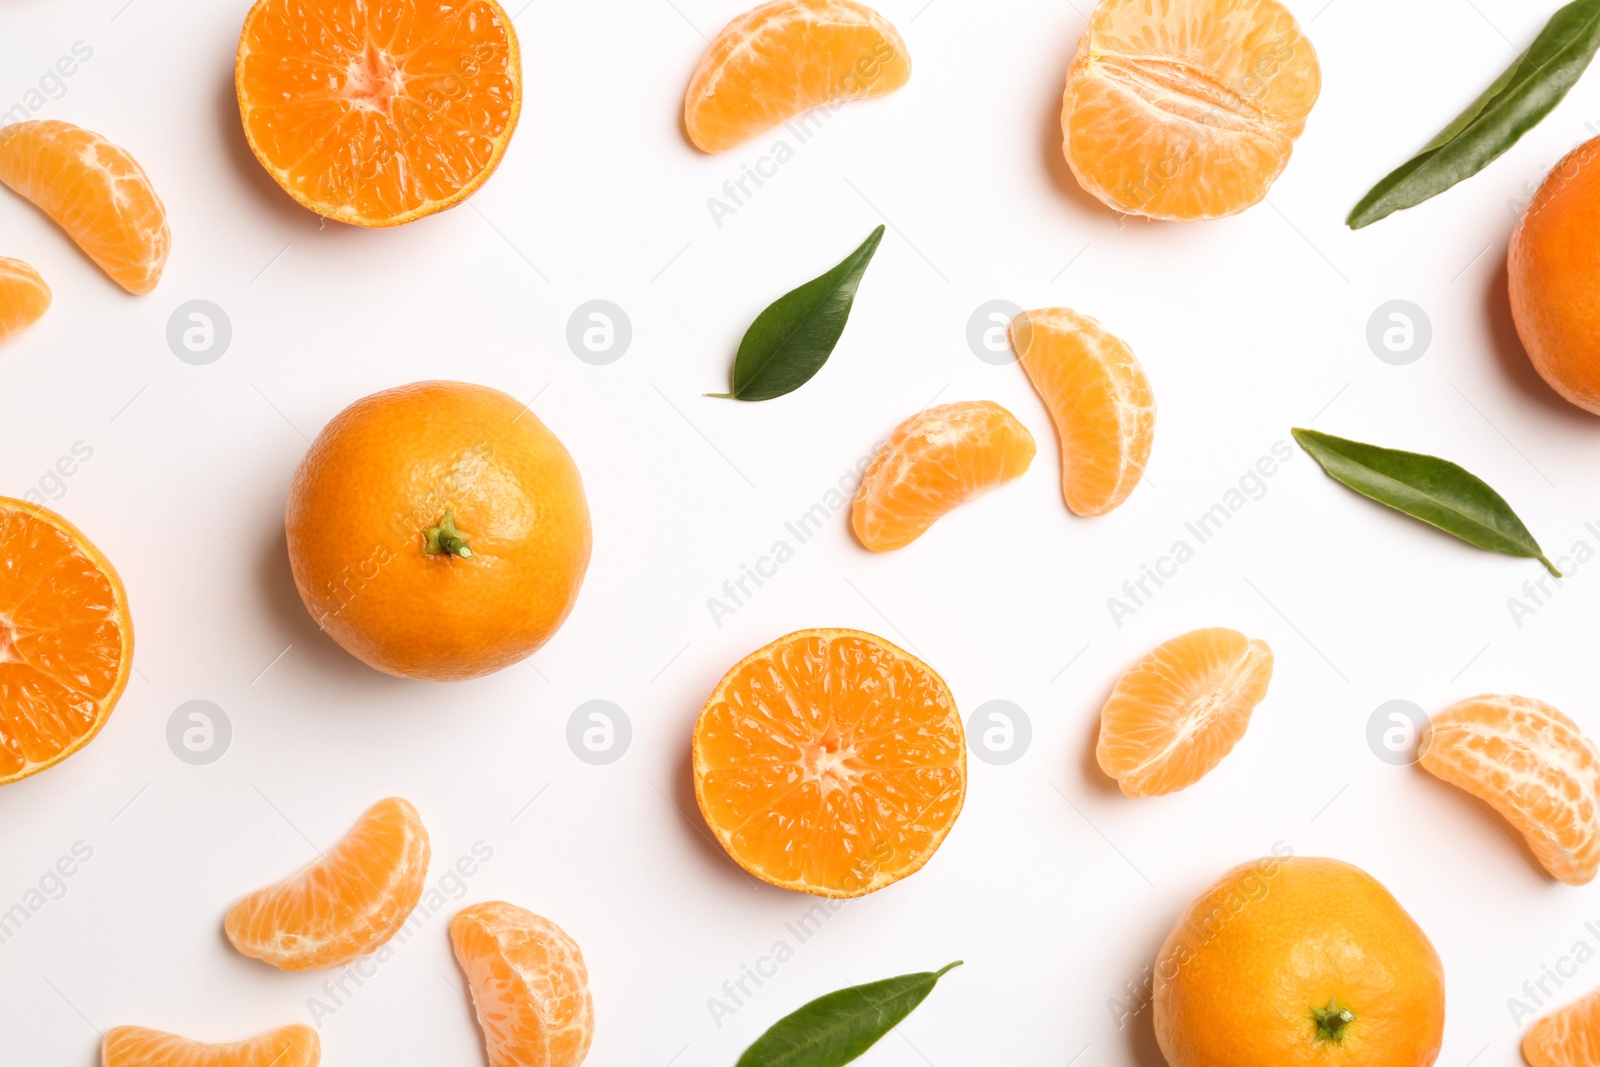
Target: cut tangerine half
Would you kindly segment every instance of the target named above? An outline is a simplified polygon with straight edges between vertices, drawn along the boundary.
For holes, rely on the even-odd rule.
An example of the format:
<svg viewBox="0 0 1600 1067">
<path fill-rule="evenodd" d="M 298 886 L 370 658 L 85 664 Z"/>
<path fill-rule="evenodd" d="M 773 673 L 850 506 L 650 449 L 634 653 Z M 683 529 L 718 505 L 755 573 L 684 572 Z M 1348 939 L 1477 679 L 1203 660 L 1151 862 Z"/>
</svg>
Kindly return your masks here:
<svg viewBox="0 0 1600 1067">
<path fill-rule="evenodd" d="M 371 228 L 398 225 L 456 206 L 486 182 L 503 157 L 520 115 L 522 86 L 521 56 L 512 22 L 496 0 L 414 3 L 407 0 L 323 0 L 312 5 L 291 0 L 259 0 L 246 18 L 236 62 L 235 82 L 246 139 L 258 160 L 287 193 L 304 206 L 330 219 Z"/>
<path fill-rule="evenodd" d="M 1089 317 L 1063 307 L 1024 312 L 1012 321 L 1011 339 L 1022 366 L 1050 414 L 1059 438 L 1064 499 L 1069 509 L 1082 517 L 1104 515 L 1124 503 L 1142 478 L 1152 448 L 1156 413 L 1153 393 L 1145 373 L 1127 344 Z"/>
<path fill-rule="evenodd" d="M 505 902 L 486 902 L 461 910 L 450 923 L 450 935 L 457 960 L 466 976 L 491 1067 L 576 1067 L 585 1059 L 593 1038 L 594 1016 L 587 971 L 578 944 L 554 922 Z"/>
<path fill-rule="evenodd" d="M 1433 717 L 1418 760 L 1426 771 L 1484 801 L 1521 832 L 1538 861 L 1555 879 L 1570 885 L 1587 885 L 1600 870 L 1600 751 L 1572 720 L 1547 703 L 1520 696 L 1482 695 L 1458 702 Z"/>
<path fill-rule="evenodd" d="M 686 94 L 683 119 L 690 140 L 705 153 L 725 151 L 816 107 L 834 108 L 845 101 L 887 94 L 905 85 L 912 71 L 906 46 L 893 26 L 876 11 L 854 0 L 778 0 L 760 5 L 728 24 L 718 35 L 695 69 Z"/>
<path fill-rule="evenodd" d="M 388 798 L 371 807 L 339 844 L 301 873 L 242 898 L 226 913 L 225 934 L 239 952 L 290 972 L 339 967 L 381 947 L 401 929 L 422 895 L 431 853 L 428 835 L 414 807 L 401 798 Z"/>
<path fill-rule="evenodd" d="M 132 666 L 134 639 L 126 592 L 111 562 L 75 527 L 48 509 L 19 500 L 0 498 L 0 784 L 16 781 L 53 766 L 88 744 L 104 725 L 127 686 Z"/>
<path fill-rule="evenodd" d="M 1321 91 L 1320 66 L 1314 49 L 1288 10 L 1275 0 L 1101 0 L 1091 17 L 1067 76 L 1062 115 L 1065 157 L 1083 187 L 1116 211 L 1162 219 L 1188 221 L 1232 215 L 1259 202 L 1287 165 L 1293 145 Z"/>
<path fill-rule="evenodd" d="M 28 120 L 0 128 L 0 182 L 28 200 L 59 225 L 106 274 L 132 294 L 145 294 L 157 287 L 169 254 L 171 241 L 165 208 L 142 167 L 124 150 L 97 134 L 57 120 Z"/>
<path fill-rule="evenodd" d="M 316 1067 L 320 1062 L 320 1041 L 315 1031 L 304 1025 L 296 1024 L 277 1029 L 248 1040 L 224 1044 L 206 1044 L 169 1033 L 137 1027 L 116 1027 L 106 1032 L 102 1045 L 102 1067 Z"/>
<path fill-rule="evenodd" d="M 852 527 L 861 544 L 874 552 L 901 548 L 922 535 L 939 518 L 964 503 L 1024 474 L 1037 451 L 1031 434 L 1007 409 L 991 401 L 968 401 L 928 409 L 902 422 L 875 456 L 860 485 L 852 509 Z"/>
<path fill-rule="evenodd" d="M 809 629 L 789 634 L 745 657 L 724 676 L 701 711 L 693 736 L 693 769 L 698 805 L 718 841 L 736 863 L 757 877 L 779 887 L 830 897 L 857 897 L 881 889 L 920 870 L 944 840 L 962 809 L 967 781 L 964 733 L 953 697 L 942 679 L 923 662 L 873 634 L 847 629 Z"/>
<path fill-rule="evenodd" d="M 1162 795 L 1188 787 L 1212 770 L 1244 736 L 1255 707 L 1265 698 L 1273 670 L 1274 657 L 1268 644 L 1227 628 L 1208 628 L 1190 632 L 1161 644 L 1121 675 L 1103 709 L 1096 756 L 1100 767 L 1129 796 Z"/>
<path fill-rule="evenodd" d="M 0 258 L 0 343 L 7 341 L 26 329 L 43 316 L 53 300 L 51 291 L 37 271 L 27 263 L 17 259 Z"/>
<path fill-rule="evenodd" d="M 1529 1067 L 1593 1067 L 1600 1062 L 1600 991 L 1596 991 L 1536 1021 L 1522 1041 L 1522 1054 Z"/>
</svg>

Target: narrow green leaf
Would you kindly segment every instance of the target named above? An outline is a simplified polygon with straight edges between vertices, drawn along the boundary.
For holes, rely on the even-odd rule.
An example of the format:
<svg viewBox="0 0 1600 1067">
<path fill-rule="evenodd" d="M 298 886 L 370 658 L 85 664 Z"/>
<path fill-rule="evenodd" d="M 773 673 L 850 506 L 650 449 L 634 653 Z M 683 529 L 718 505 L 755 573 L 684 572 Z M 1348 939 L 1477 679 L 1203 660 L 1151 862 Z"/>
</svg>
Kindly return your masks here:
<svg viewBox="0 0 1600 1067">
<path fill-rule="evenodd" d="M 784 295 L 761 313 L 748 329 L 737 352 L 729 393 L 706 395 L 750 401 L 768 400 L 794 391 L 811 379 L 829 359 L 847 323 L 859 283 L 886 230 L 880 224 L 858 248 L 832 270 Z"/>
<path fill-rule="evenodd" d="M 1357 230 L 1400 210 L 1417 205 L 1480 171 L 1512 146 L 1558 104 L 1582 74 L 1600 46 L 1600 0 L 1573 0 L 1554 14 L 1530 47 L 1476 100 L 1417 155 L 1383 178 L 1352 210 L 1346 224 Z"/>
<path fill-rule="evenodd" d="M 858 1058 L 906 1017 L 928 996 L 941 976 L 961 964 L 959 960 L 936 972 L 920 972 L 839 990 L 812 1001 L 777 1022 L 743 1053 L 735 1067 L 840 1067 Z"/>
<path fill-rule="evenodd" d="M 1562 577 L 1508 503 L 1487 484 L 1458 465 L 1433 456 L 1378 447 L 1296 427 L 1292 432 L 1297 442 L 1333 478 L 1357 492 L 1481 548 L 1514 556 L 1539 560 L 1555 577 Z"/>
</svg>

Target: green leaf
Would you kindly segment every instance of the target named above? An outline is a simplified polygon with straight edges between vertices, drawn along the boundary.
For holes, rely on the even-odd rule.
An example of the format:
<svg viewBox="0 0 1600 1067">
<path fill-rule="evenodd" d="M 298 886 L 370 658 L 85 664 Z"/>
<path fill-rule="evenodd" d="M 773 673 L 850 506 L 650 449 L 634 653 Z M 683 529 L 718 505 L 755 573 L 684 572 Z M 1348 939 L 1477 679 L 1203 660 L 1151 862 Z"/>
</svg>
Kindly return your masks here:
<svg viewBox="0 0 1600 1067">
<path fill-rule="evenodd" d="M 706 395 L 750 401 L 769 400 L 796 390 L 812 378 L 828 360 L 847 323 L 859 283 L 886 230 L 880 224 L 858 248 L 832 270 L 782 296 L 759 315 L 746 332 L 737 353 L 729 393 Z"/>
<path fill-rule="evenodd" d="M 777 1022 L 743 1053 L 735 1067 L 840 1067 L 858 1058 L 916 1008 L 930 993 L 941 976 L 962 963 L 957 961 L 936 972 L 919 972 L 840 990 L 813 1000 Z"/>
<path fill-rule="evenodd" d="M 1560 102 L 1587 67 L 1600 45 L 1600 0 L 1573 0 L 1554 14 L 1530 47 L 1470 106 L 1411 159 L 1382 179 L 1352 210 L 1346 224 L 1357 230 L 1400 210 L 1417 205 L 1482 170 L 1512 146 Z"/>
<path fill-rule="evenodd" d="M 1555 577 L 1562 577 L 1506 501 L 1487 484 L 1458 465 L 1433 456 L 1378 447 L 1298 427 L 1292 431 L 1297 442 L 1333 478 L 1357 492 L 1481 548 L 1514 556 L 1539 560 Z"/>
</svg>

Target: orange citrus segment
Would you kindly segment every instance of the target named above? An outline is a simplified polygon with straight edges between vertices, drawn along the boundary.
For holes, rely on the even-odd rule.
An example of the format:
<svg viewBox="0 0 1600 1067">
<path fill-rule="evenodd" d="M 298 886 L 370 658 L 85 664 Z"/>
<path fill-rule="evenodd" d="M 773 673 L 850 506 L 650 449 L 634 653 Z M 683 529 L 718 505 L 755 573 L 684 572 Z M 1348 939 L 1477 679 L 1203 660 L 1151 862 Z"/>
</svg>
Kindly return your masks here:
<svg viewBox="0 0 1600 1067">
<path fill-rule="evenodd" d="M 371 807 L 337 846 L 301 873 L 240 899 L 226 914 L 225 934 L 239 952 L 290 972 L 338 967 L 380 947 L 399 931 L 421 897 L 430 857 L 429 837 L 414 807 L 403 799 L 388 798 Z"/>
<path fill-rule="evenodd" d="M 1600 869 L 1600 752 L 1573 721 L 1547 703 L 1519 696 L 1484 695 L 1463 700 L 1434 716 L 1419 760 L 1424 770 L 1486 802 L 1522 834 L 1538 861 L 1555 878 L 1569 885 L 1587 885 Z"/>
<path fill-rule="evenodd" d="M 1536 1021 L 1525 1037 L 1522 1046 L 1522 1054 L 1529 1067 L 1593 1067 L 1600 1062 L 1600 991 L 1596 991 Z"/>
<path fill-rule="evenodd" d="M 699 808 L 721 845 L 742 868 L 773 885 L 830 897 L 856 897 L 875 891 L 918 871 L 939 847 L 961 811 L 967 782 L 964 734 L 954 700 L 942 679 L 923 662 L 872 634 L 846 629 L 812 629 L 789 634 L 744 658 L 725 675 L 704 706 L 693 734 L 693 769 Z"/>
<path fill-rule="evenodd" d="M 106 1032 L 102 1045 L 102 1067 L 316 1067 L 320 1062 L 320 1043 L 316 1032 L 304 1025 L 295 1024 L 277 1029 L 248 1040 L 225 1044 L 207 1044 L 159 1031 L 137 1027 L 117 1027 Z"/>
<path fill-rule="evenodd" d="M 80 531 L 50 510 L 18 500 L 0 498 L 0 784 L 15 781 L 55 765 L 87 744 L 101 729 L 127 686 L 132 666 L 133 632 L 125 589 L 111 564 Z"/>
<path fill-rule="evenodd" d="M 729 23 L 711 44 L 691 78 L 684 105 L 684 123 L 691 141 L 704 152 L 725 151 L 816 107 L 836 108 L 843 101 L 887 94 L 905 85 L 910 76 L 910 60 L 904 43 L 892 25 L 874 10 L 854 0 L 776 0 L 759 6 Z"/>
<path fill-rule="evenodd" d="M 351 224 L 379 227 L 404 223 L 455 206 L 479 188 L 499 165 L 518 121 L 521 105 L 521 58 L 512 22 L 496 0 L 325 0 L 311 5 L 294 0 L 259 0 L 246 18 L 237 56 L 235 82 L 246 137 L 257 159 L 293 199 L 321 215 Z"/>
<path fill-rule="evenodd" d="M 1199 220 L 1234 214 L 1259 202 L 1288 163 L 1293 144 L 1320 92 L 1320 69 L 1315 51 L 1290 12 L 1275 0 L 1100 0 L 1068 73 L 1062 112 L 1065 157 L 1083 187 L 1116 211 L 1170 220 Z"/>
<path fill-rule="evenodd" d="M 0 127 L 0 182 L 37 206 L 58 224 L 107 275 L 132 294 L 145 294 L 157 287 L 171 248 L 165 208 L 141 166 L 128 153 L 97 134 L 57 120 L 31 120 Z"/>
<path fill-rule="evenodd" d="M 465 973 L 488 1054 L 489 1067 L 577 1067 L 586 1056 L 593 1038 L 594 1016 L 586 968 L 578 944 L 555 923 L 522 908 L 501 901 L 473 905 L 456 914 L 449 928 L 456 959 Z"/>
<path fill-rule="evenodd" d="M 1253 711 L 1267 693 L 1273 669 L 1273 655 L 1268 645 L 1227 628 L 1196 630 L 1163 643 L 1122 674 L 1102 711 L 1097 754 L 1098 765 L 1130 796 L 1161 795 L 1188 787 L 1212 770 L 1245 734 Z"/>
<path fill-rule="evenodd" d="M 1012 321 L 1011 337 L 1021 364 L 1052 417 L 1060 442 L 1063 495 L 1069 509 L 1080 516 L 1101 516 L 1122 504 L 1141 480 L 1152 449 L 1156 404 L 1149 382 L 1129 347 L 1091 318 L 1063 307 L 1025 312 Z"/>
<path fill-rule="evenodd" d="M 0 257 L 0 344 L 12 338 L 42 317 L 52 302 L 52 295 L 48 286 L 35 269 L 23 261 Z"/>
<path fill-rule="evenodd" d="M 862 545 L 875 552 L 901 548 L 918 538 L 938 519 L 960 505 L 1024 474 L 1035 455 L 1035 444 L 1029 431 L 1003 406 L 986 400 L 945 405 L 926 410 L 900 423 L 877 454 L 863 477 L 852 510 L 852 526 Z"/>
</svg>

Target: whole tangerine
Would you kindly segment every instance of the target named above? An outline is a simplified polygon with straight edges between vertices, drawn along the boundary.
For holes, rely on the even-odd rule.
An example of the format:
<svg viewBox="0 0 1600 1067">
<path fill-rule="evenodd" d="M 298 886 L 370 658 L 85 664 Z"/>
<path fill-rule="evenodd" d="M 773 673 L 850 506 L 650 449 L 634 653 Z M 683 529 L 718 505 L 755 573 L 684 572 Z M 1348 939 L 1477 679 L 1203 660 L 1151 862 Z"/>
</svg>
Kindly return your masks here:
<svg viewBox="0 0 1600 1067">
<path fill-rule="evenodd" d="M 574 605 L 592 551 L 590 519 L 579 471 L 566 449 L 526 406 L 494 388 L 449 381 L 430 381 L 386 390 L 357 401 L 334 418 L 317 437 L 295 474 L 287 502 L 286 527 L 291 568 L 299 594 L 318 625 L 351 654 L 377 669 L 400 677 L 458 681 L 496 672 L 531 655 L 555 633 Z"/>
</svg>

